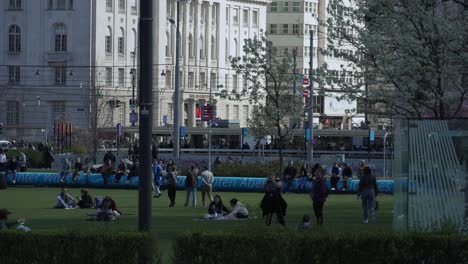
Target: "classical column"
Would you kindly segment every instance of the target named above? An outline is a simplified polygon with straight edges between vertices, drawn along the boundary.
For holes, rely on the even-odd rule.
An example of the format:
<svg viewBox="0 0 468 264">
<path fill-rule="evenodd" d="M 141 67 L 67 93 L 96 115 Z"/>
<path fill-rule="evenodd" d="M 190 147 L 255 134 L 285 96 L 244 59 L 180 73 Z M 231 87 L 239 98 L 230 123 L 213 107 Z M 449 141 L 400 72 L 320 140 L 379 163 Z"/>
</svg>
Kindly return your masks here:
<svg viewBox="0 0 468 264">
<path fill-rule="evenodd" d="M 185 11 L 185 15 L 182 22 L 183 22 L 183 33 L 182 37 L 184 45 L 182 48 L 185 52 L 184 51 L 185 55 L 183 59 L 184 78 L 182 82 L 184 89 L 185 90 L 189 90 L 188 87 L 189 87 L 188 83 L 189 69 L 189 45 L 188 45 L 190 30 L 191 30 L 189 17 L 190 13 L 190 4 L 191 0 L 186 0 L 186 2 L 183 2 L 183 7 Z"/>
<path fill-rule="evenodd" d="M 194 22 L 194 33 L 195 31 L 193 38 L 194 51 L 195 63 L 196 67 L 193 68 L 194 76 L 194 83 L 195 81 L 194 87 L 199 84 L 198 83 L 200 72 L 199 73 L 200 60 L 200 54 L 199 52 L 201 44 L 200 41 L 200 36 L 202 31 L 202 27 L 201 20 L 202 22 L 201 11 L 203 1 L 201 0 L 195 0 L 196 5 L 195 12 L 196 12 Z"/>
<path fill-rule="evenodd" d="M 187 125 L 189 127 L 195 127 L 196 125 L 196 104 L 194 99 L 189 99 L 188 102 L 188 115 L 187 120 L 188 118 Z"/>
</svg>

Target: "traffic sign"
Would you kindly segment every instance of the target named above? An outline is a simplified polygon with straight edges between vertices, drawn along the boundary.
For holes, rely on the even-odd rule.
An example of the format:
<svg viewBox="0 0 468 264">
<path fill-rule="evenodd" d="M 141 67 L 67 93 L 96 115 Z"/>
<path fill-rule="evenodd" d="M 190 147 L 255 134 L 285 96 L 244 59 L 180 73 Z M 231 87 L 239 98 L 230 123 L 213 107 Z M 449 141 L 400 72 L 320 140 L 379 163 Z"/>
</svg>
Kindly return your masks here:
<svg viewBox="0 0 468 264">
<path fill-rule="evenodd" d="M 309 97 L 309 90 L 303 90 L 301 94 L 303 98 L 304 97 Z"/>
<path fill-rule="evenodd" d="M 303 80 L 303 86 L 308 86 L 309 84 L 309 79 L 306 77 L 304 77 Z"/>
<path fill-rule="evenodd" d="M 375 131 L 373 130 L 369 130 L 369 138 L 372 143 L 375 139 Z"/>
<path fill-rule="evenodd" d="M 209 104 L 207 104 L 207 105 L 203 107 L 202 116 L 202 121 L 206 121 L 213 120 L 214 115 L 213 106 Z"/>
</svg>

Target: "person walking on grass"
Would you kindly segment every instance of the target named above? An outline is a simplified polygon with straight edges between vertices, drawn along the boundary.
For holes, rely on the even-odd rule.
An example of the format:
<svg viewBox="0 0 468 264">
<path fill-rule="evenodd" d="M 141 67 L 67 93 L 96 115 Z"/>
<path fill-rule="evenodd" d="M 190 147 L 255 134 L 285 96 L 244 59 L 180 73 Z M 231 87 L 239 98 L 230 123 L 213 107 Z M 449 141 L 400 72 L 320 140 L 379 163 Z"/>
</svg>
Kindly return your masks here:
<svg viewBox="0 0 468 264">
<path fill-rule="evenodd" d="M 375 215 L 376 197 L 378 193 L 378 189 L 375 176 L 372 175 L 371 170 L 368 166 L 365 166 L 362 171 L 362 176 L 359 183 L 358 194 L 358 200 L 360 196 L 362 202 L 363 216 L 363 223 L 366 224 L 368 223 L 368 217 L 370 211 L 371 221 L 375 221 Z"/>
<path fill-rule="evenodd" d="M 174 170 L 175 166 L 168 166 L 167 171 L 166 178 L 166 182 L 168 194 L 169 200 L 170 198 L 170 203 L 169 207 L 174 207 L 175 205 L 176 194 L 177 178 L 176 174 Z"/>
<path fill-rule="evenodd" d="M 6 171 L 6 176 L 9 176 L 7 175 L 12 174 L 12 183 L 15 184 L 16 184 L 16 176 L 18 168 L 18 163 L 16 159 L 17 158 L 11 157 L 8 162 L 7 164 Z"/>
<path fill-rule="evenodd" d="M 325 182 L 324 174 L 324 170 L 321 166 L 316 164 L 313 179 L 312 191 L 310 195 L 313 202 L 313 207 L 317 225 L 323 225 L 323 209 L 327 196 L 327 190 Z"/>
<path fill-rule="evenodd" d="M 285 226 L 285 222 L 284 218 L 286 214 L 287 203 L 283 198 L 281 194 L 281 183 L 280 179 L 275 176 L 277 175 L 271 175 L 266 181 L 264 185 L 265 194 L 261 202 L 261 208 L 263 212 L 263 216 L 265 220 L 265 224 L 270 227 L 273 214 L 276 214 L 278 221 L 280 225 Z"/>
<path fill-rule="evenodd" d="M 192 165 L 189 170 L 186 177 L 185 183 L 186 195 L 186 199 L 184 205 L 186 207 L 187 207 L 189 202 L 190 196 L 191 193 L 192 195 L 192 207 L 195 208 L 196 206 L 196 192 L 198 183 L 197 179 L 198 173 L 198 171 L 194 165 Z"/>
<path fill-rule="evenodd" d="M 341 168 L 340 167 L 339 162 L 336 161 L 333 166 L 331 170 L 331 176 L 330 180 L 331 186 L 331 190 L 334 191 L 338 190 L 338 187 L 337 187 L 339 180 L 339 176 Z"/>
<path fill-rule="evenodd" d="M 207 194 L 210 204 L 213 200 L 212 194 L 212 187 L 214 179 L 213 173 L 210 171 L 209 171 L 207 166 L 204 166 L 204 170 L 201 174 L 202 180 L 202 191 L 201 189 L 202 197 L 202 203 L 204 207 L 206 207 L 205 198 Z"/>
<path fill-rule="evenodd" d="M 161 192 L 160 189 L 162 185 L 162 179 L 163 175 L 162 162 L 161 160 L 157 161 L 159 160 L 154 159 L 153 166 L 152 165 L 154 181 L 153 185 L 153 189 L 155 192 L 154 198 L 158 198 L 161 196 Z"/>
</svg>

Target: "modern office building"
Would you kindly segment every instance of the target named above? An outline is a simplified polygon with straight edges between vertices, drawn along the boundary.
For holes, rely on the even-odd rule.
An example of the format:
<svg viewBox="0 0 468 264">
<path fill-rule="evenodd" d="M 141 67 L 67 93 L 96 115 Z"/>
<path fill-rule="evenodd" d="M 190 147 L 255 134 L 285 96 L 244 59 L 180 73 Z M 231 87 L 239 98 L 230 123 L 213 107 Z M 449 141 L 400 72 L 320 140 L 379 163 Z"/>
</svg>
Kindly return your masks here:
<svg viewBox="0 0 468 264">
<path fill-rule="evenodd" d="M 313 52 L 313 70 L 326 64 L 328 71 L 332 78 L 342 78 L 347 82 L 354 82 L 351 74 L 343 74 L 343 69 L 348 63 L 339 57 L 326 52 L 328 46 L 326 21 L 330 16 L 327 11 L 328 0 L 304 0 L 282 1 L 273 0 L 268 6 L 267 11 L 267 31 L 268 37 L 276 49 L 276 56 L 280 57 L 285 56 L 289 56 L 293 57 L 296 52 L 297 74 L 302 75 L 307 77 L 309 72 L 310 53 Z M 363 108 L 354 101 L 338 100 L 342 93 L 342 91 L 338 85 L 318 85 L 314 83 L 314 125 L 323 128 L 327 127 L 349 129 L 353 126 L 358 126 L 364 119 Z M 344 52 L 354 52 L 350 46 L 344 46 L 339 48 Z M 310 45 L 310 30 L 314 31 L 313 38 L 313 49 Z M 301 82 L 297 81 L 297 86 L 299 90 L 304 89 Z M 319 95 L 319 91 L 321 91 L 323 95 Z"/>
</svg>

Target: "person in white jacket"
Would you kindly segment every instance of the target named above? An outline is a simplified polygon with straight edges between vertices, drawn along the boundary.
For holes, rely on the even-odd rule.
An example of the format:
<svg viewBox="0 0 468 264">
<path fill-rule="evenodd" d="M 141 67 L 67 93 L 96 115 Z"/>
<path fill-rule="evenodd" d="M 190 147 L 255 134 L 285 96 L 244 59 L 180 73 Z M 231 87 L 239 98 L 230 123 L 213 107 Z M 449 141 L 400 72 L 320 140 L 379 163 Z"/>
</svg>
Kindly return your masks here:
<svg viewBox="0 0 468 264">
<path fill-rule="evenodd" d="M 76 207 L 76 202 L 74 198 L 69 194 L 66 188 L 63 188 L 61 192 L 57 195 L 57 201 L 56 208 L 67 209 L 72 209 Z"/>
<path fill-rule="evenodd" d="M 205 166 L 204 169 L 205 170 L 201 173 L 202 183 L 201 193 L 202 195 L 202 203 L 205 208 L 206 206 L 205 199 L 206 195 L 207 195 L 210 201 L 210 204 L 213 200 L 212 193 L 212 187 L 214 179 L 213 173 L 207 169 L 209 168 Z"/>
<path fill-rule="evenodd" d="M 244 219 L 249 217 L 249 213 L 246 207 L 235 198 L 233 198 L 232 200 L 231 198 L 230 204 L 233 209 L 230 213 L 222 218 L 220 219 L 225 220 L 233 220 Z"/>
</svg>

